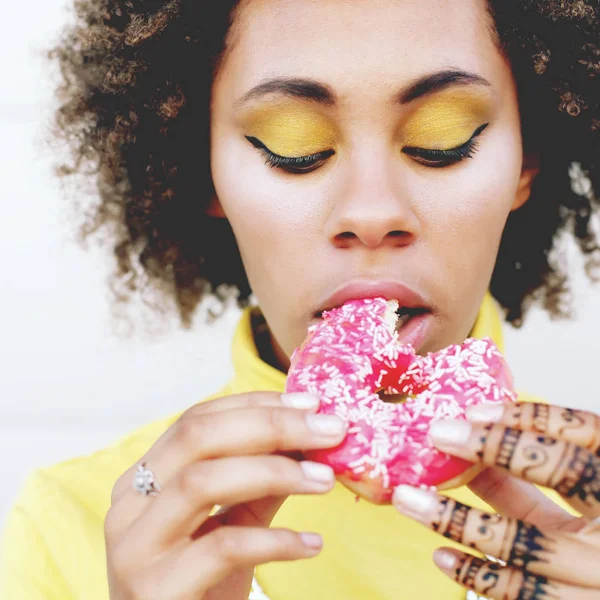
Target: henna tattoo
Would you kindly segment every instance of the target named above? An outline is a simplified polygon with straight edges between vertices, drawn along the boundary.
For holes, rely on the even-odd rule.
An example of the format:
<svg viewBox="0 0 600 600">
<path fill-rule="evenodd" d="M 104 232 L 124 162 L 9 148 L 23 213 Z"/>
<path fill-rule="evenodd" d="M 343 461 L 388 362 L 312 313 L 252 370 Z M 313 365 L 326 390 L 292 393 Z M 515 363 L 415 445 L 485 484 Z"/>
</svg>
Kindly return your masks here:
<svg viewBox="0 0 600 600">
<path fill-rule="evenodd" d="M 462 542 L 463 538 L 466 520 L 469 513 L 472 508 L 469 506 L 455 501 L 450 517 L 450 520 L 445 531 L 443 533 L 444 537 L 452 539 L 459 542 Z"/>
<path fill-rule="evenodd" d="M 583 475 L 586 466 L 589 453 L 580 447 L 573 447 L 574 453 L 562 477 L 558 482 L 555 488 L 558 493 L 566 497 L 572 496 L 571 492 L 575 487 Z"/>
<path fill-rule="evenodd" d="M 566 424 L 561 427 L 558 432 L 559 436 L 563 435 L 565 429 L 574 429 L 585 426 L 585 422 L 584 418 L 580 415 L 578 411 L 568 408 L 566 408 L 561 411 L 561 418 Z"/>
<path fill-rule="evenodd" d="M 436 521 L 432 523 L 432 529 L 437 532 L 439 529 L 445 512 L 450 499 L 444 496 L 440 501 L 440 505 L 438 511 L 438 516 Z"/>
<path fill-rule="evenodd" d="M 481 459 L 483 456 L 489 432 L 490 432 L 494 425 L 494 423 L 491 423 L 484 426 L 483 429 L 485 433 L 480 437 L 480 445 L 481 443 L 480 449 L 476 452 L 476 456 Z"/>
<path fill-rule="evenodd" d="M 436 521 L 432 524 L 432 528 L 443 536 L 473 548 L 479 548 L 489 546 L 498 533 L 493 526 L 503 522 L 503 516 L 496 514 L 481 513 L 469 506 L 445 497 L 441 503 Z M 475 511 L 474 515 L 479 518 L 480 523 L 473 526 L 471 533 L 465 537 L 466 523 L 471 511 Z"/>
<path fill-rule="evenodd" d="M 555 488 L 558 493 L 568 498 L 576 497 L 585 503 L 591 506 L 596 502 L 600 502 L 600 458 L 589 451 L 578 446 L 574 448 L 574 454 L 568 466 L 564 475 Z"/>
<path fill-rule="evenodd" d="M 499 572 L 500 566 L 496 564 L 487 562 L 477 557 L 469 555 L 463 555 L 455 572 L 455 581 L 471 589 L 477 589 L 479 593 L 487 595 L 497 584 L 500 577 Z M 480 587 L 475 583 L 479 574 L 481 580 L 485 585 Z"/>
<path fill-rule="evenodd" d="M 514 428 L 505 428 L 505 430 L 501 441 L 495 461 L 496 466 L 503 467 L 509 470 L 510 463 L 514 454 L 516 447 L 523 432 Z"/>
<path fill-rule="evenodd" d="M 516 534 L 509 551 L 507 562 L 512 565 L 524 570 L 528 570 L 528 565 L 532 562 L 548 562 L 540 556 L 544 552 L 552 552 L 552 540 L 546 536 L 534 525 L 518 520 L 516 523 Z M 502 554 L 506 554 L 505 550 Z"/>
<path fill-rule="evenodd" d="M 463 567 L 463 571 L 460 577 L 460 582 L 464 585 L 472 589 L 474 586 L 477 575 L 484 565 L 484 561 L 475 557 L 470 557 L 466 562 Z"/>
<path fill-rule="evenodd" d="M 500 565 L 488 562 L 480 558 L 465 554 L 461 558 L 454 576 L 456 582 L 485 596 L 492 595 L 500 580 L 503 569 Z M 553 593 L 555 587 L 544 575 L 537 575 L 525 572 L 521 573 L 522 579 L 518 595 L 515 600 L 558 600 L 558 596 Z M 498 597 L 501 592 L 496 590 Z M 518 572 L 514 574 L 518 576 Z"/>
<path fill-rule="evenodd" d="M 478 543 L 485 542 L 491 542 L 494 538 L 496 534 L 493 528 L 490 527 L 490 525 L 495 525 L 501 522 L 502 518 L 500 515 L 493 515 L 482 513 L 480 516 L 481 524 L 478 526 L 477 531 L 481 536 Z"/>
<path fill-rule="evenodd" d="M 462 570 L 467 560 L 470 556 L 471 555 L 463 554 L 460 559 L 457 567 L 455 571 L 455 579 L 458 583 L 460 580 L 460 575 Z"/>
<path fill-rule="evenodd" d="M 550 417 L 550 408 L 548 405 L 540 404 L 533 404 L 533 413 L 532 420 L 533 430 L 537 432 L 544 433 L 548 430 L 549 421 Z"/>
<path fill-rule="evenodd" d="M 487 595 L 495 586 L 497 584 L 500 577 L 500 565 L 493 563 L 488 563 L 487 567 L 488 571 L 482 577 L 483 581 L 490 584 L 481 589 L 482 594 Z"/>
<path fill-rule="evenodd" d="M 558 600 L 558 597 L 552 593 L 553 584 L 549 583 L 548 578 L 544 576 L 524 573 L 524 578 L 516 600 Z"/>
<path fill-rule="evenodd" d="M 516 406 L 512 414 L 512 418 L 518 423 L 520 423 L 522 417 L 523 411 L 521 406 Z"/>
<path fill-rule="evenodd" d="M 558 440 L 554 438 L 545 436 L 538 436 L 536 439 L 539 443 L 545 446 L 553 446 L 557 444 Z"/>
<path fill-rule="evenodd" d="M 528 476 L 529 471 L 546 465 L 549 459 L 548 452 L 543 447 L 537 446 L 527 446 L 522 450 L 523 457 L 526 461 L 530 461 L 531 464 L 529 464 L 523 468 L 522 474 L 523 478 Z"/>
</svg>

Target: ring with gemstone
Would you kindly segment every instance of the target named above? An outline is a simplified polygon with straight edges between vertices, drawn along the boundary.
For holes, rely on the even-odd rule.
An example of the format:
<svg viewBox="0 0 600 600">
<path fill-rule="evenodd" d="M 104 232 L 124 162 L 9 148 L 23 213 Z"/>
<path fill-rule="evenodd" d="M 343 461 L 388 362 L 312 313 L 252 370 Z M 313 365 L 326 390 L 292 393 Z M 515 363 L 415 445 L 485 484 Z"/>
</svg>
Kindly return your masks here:
<svg viewBox="0 0 600 600">
<path fill-rule="evenodd" d="M 133 485 L 134 490 L 140 494 L 156 496 L 158 492 L 161 488 L 157 481 L 156 481 L 154 473 L 149 469 L 145 468 L 146 463 L 145 462 L 138 465 L 135 475 Z"/>
</svg>

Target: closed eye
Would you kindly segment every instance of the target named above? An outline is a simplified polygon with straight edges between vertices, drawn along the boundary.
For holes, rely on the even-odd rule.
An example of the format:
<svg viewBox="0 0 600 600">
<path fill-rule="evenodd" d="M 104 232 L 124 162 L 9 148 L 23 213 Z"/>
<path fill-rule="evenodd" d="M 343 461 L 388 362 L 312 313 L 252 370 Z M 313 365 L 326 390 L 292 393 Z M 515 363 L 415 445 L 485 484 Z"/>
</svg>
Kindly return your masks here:
<svg viewBox="0 0 600 600">
<path fill-rule="evenodd" d="M 261 150 L 266 159 L 266 164 L 272 167 L 299 174 L 303 173 L 307 173 L 319 167 L 326 159 L 335 154 L 335 150 L 329 150 L 301 157 L 285 157 L 275 154 L 264 145 L 261 141 L 254 137 L 246 136 L 246 138 L 252 145 Z"/>
<path fill-rule="evenodd" d="M 467 158 L 473 157 L 477 149 L 477 138 L 490 123 L 485 123 L 476 130 L 468 141 L 455 148 L 440 150 L 436 150 L 413 147 L 404 147 L 402 152 L 417 159 L 420 164 L 435 168 L 445 167 L 459 162 Z M 305 174 L 313 171 L 320 167 L 329 157 L 335 154 L 335 150 L 328 150 L 300 157 L 285 157 L 275 154 L 257 138 L 250 136 L 244 136 L 252 145 L 263 153 L 267 165 L 273 168 L 278 168 L 284 171 L 296 174 Z"/>
<path fill-rule="evenodd" d="M 473 157 L 477 149 L 477 138 L 490 123 L 485 123 L 476 130 L 468 141 L 457 147 L 449 149 L 439 150 L 426 149 L 415 147 L 406 147 L 402 149 L 402 152 L 414 157 L 418 159 L 418 161 L 426 166 L 437 168 L 447 166 L 461 161 L 467 158 Z"/>
</svg>

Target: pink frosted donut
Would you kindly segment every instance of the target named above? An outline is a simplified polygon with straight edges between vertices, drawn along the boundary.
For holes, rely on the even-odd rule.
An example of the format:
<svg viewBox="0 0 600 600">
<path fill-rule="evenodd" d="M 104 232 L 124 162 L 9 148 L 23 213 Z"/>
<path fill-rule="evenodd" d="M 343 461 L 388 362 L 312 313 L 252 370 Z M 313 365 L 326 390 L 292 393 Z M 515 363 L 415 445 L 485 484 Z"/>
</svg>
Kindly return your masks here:
<svg viewBox="0 0 600 600">
<path fill-rule="evenodd" d="M 310 392 L 322 400 L 318 412 L 337 415 L 348 423 L 348 434 L 340 445 L 331 449 L 306 451 L 306 457 L 331 466 L 342 483 L 361 497 L 378 504 L 389 503 L 394 487 L 402 483 L 445 489 L 462 485 L 472 478 L 480 468 L 464 460 L 450 456 L 434 448 L 428 436 L 430 422 L 435 419 L 464 417 L 466 408 L 478 403 L 515 401 L 512 375 L 505 361 L 492 340 L 468 338 L 462 345 L 453 345 L 426 356 L 418 356 L 412 346 L 398 344 L 396 328 L 398 302 L 379 298 L 350 301 L 340 307 L 324 312 L 322 321 L 309 327 L 307 338 L 293 353 L 286 383 L 286 392 Z M 382 400 L 377 393 L 408 396 L 404 402 L 396 403 Z"/>
</svg>

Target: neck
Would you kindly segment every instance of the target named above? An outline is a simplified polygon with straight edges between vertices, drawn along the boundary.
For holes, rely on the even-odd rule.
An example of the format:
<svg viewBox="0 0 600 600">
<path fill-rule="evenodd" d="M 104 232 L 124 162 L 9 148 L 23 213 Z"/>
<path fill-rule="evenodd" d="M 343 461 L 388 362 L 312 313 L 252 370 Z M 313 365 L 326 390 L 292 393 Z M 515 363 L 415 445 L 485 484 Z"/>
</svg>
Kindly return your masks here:
<svg viewBox="0 0 600 600">
<path fill-rule="evenodd" d="M 252 329 L 254 341 L 261 360 L 285 374 L 286 374 L 289 368 L 289 359 L 283 350 L 275 340 L 267 324 L 261 311 L 256 307 L 251 314 Z"/>
</svg>

